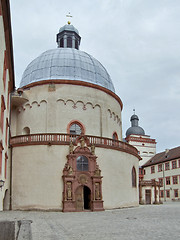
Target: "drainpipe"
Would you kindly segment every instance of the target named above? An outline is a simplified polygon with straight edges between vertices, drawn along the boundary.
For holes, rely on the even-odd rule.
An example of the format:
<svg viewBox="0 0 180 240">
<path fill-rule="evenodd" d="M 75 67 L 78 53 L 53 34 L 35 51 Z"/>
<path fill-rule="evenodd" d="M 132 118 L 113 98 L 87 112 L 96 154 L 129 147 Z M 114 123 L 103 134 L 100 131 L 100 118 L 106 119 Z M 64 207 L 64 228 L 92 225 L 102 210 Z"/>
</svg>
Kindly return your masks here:
<svg viewBox="0 0 180 240">
<path fill-rule="evenodd" d="M 162 166 L 163 174 L 163 179 L 164 193 L 164 200 L 166 203 L 166 194 L 165 181 L 165 169 L 164 168 L 165 164 L 163 162 Z"/>
<path fill-rule="evenodd" d="M 11 113 L 12 113 L 11 109 L 12 95 L 14 93 L 10 93 L 10 104 L 9 102 L 10 106 L 10 110 L 9 121 L 9 134 L 8 143 L 10 150 L 10 184 L 9 188 L 10 186 L 9 192 L 10 190 L 10 197 L 9 210 L 12 210 L 12 146 L 10 144 L 11 130 L 10 131 L 11 121 Z"/>
</svg>

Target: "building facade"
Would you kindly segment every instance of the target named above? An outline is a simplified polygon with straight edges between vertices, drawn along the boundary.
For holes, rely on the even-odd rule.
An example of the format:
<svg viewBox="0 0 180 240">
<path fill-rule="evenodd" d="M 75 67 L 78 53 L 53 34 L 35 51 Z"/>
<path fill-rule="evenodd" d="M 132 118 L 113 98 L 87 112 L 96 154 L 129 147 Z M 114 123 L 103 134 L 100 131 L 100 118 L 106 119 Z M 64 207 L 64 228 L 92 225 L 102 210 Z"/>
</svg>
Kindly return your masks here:
<svg viewBox="0 0 180 240">
<path fill-rule="evenodd" d="M 145 132 L 143 128 L 139 126 L 139 118 L 135 113 L 131 116 L 130 120 L 131 122 L 131 126 L 126 132 L 126 136 L 125 140 L 131 145 L 137 148 L 139 154 L 141 158 L 139 162 L 139 203 L 142 204 L 156 204 L 160 203 L 160 195 L 159 197 L 160 189 L 160 183 L 154 179 L 144 179 L 144 170 L 142 166 L 150 159 L 156 154 L 156 140 L 145 134 Z"/>
<path fill-rule="evenodd" d="M 147 135 L 145 135 L 145 132 L 143 128 L 139 126 L 139 118 L 135 113 L 131 116 L 130 120 L 131 122 L 131 126 L 126 132 L 126 139 L 125 137 L 126 142 L 133 146 L 137 148 L 138 151 L 141 158 L 139 165 L 140 167 L 145 164 L 148 160 L 156 154 L 156 140 L 151 138 Z"/>
<path fill-rule="evenodd" d="M 11 173 L 10 170 L 11 160 L 9 146 L 9 135 L 10 113 L 10 94 L 14 88 L 14 71 L 13 58 L 12 37 L 11 28 L 10 9 L 8 0 L 3 0 L 5 1 L 0 0 L 0 189 L 1 187 L 0 194 L 0 210 L 9 208 L 10 196 L 10 177 Z"/>
<path fill-rule="evenodd" d="M 19 89 L 12 97 L 11 131 L 12 161 L 12 209 L 40 209 L 47 210 L 80 211 L 86 210 L 97 211 L 108 209 L 138 205 L 138 177 L 139 157 L 137 149 L 122 141 L 122 128 L 121 113 L 123 105 L 121 99 L 117 96 L 111 79 L 108 73 L 101 63 L 87 53 L 79 50 L 80 41 L 81 39 L 78 31 L 72 24 L 68 24 L 59 29 L 57 36 L 57 42 L 58 48 L 46 51 L 29 64 L 23 74 Z"/>
<path fill-rule="evenodd" d="M 144 180 L 154 180 L 159 182 L 160 186 L 160 191 L 159 193 L 161 201 L 171 201 L 180 200 L 180 147 L 176 147 L 157 154 L 153 157 L 145 164 L 143 165 L 144 173 Z"/>
</svg>

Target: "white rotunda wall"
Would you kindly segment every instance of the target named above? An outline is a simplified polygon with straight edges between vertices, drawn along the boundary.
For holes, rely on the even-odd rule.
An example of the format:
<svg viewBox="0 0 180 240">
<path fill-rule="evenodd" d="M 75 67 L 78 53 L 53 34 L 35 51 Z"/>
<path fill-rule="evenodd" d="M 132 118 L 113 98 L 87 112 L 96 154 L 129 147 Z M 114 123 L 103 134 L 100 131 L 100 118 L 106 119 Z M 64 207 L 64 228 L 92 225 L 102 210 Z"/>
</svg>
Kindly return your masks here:
<svg viewBox="0 0 180 240">
<path fill-rule="evenodd" d="M 12 125 L 12 136 L 23 135 L 23 129 L 28 127 L 30 130 L 30 134 L 43 133 L 67 133 L 68 124 L 72 121 L 80 121 L 84 126 L 86 135 L 91 135 L 112 138 L 113 132 L 117 132 L 119 140 L 122 140 L 121 110 L 121 107 L 118 101 L 112 96 L 98 89 L 79 85 L 61 84 L 56 84 L 52 85 L 46 84 L 33 87 L 29 89 L 25 89 L 23 95 L 25 95 L 28 100 L 24 105 L 13 110 L 12 117 L 13 118 Z"/>
<path fill-rule="evenodd" d="M 32 146 L 13 147 L 13 174 L 12 208 L 15 210 L 19 209 L 24 210 L 30 209 L 53 210 L 62 210 L 63 182 L 62 176 L 63 174 L 63 169 L 67 160 L 66 156 L 69 152 L 69 145 L 54 145 L 50 146 L 46 145 L 34 145 Z M 138 159 L 134 156 L 127 153 L 111 149 L 99 148 L 98 147 L 94 150 L 97 157 L 97 163 L 101 171 L 101 175 L 103 176 L 102 183 L 102 193 L 105 209 L 109 209 L 122 207 L 137 206 L 138 204 L 138 187 L 132 187 L 132 168 L 135 167 L 136 171 L 136 179 L 137 183 L 136 186 L 138 186 Z"/>
</svg>

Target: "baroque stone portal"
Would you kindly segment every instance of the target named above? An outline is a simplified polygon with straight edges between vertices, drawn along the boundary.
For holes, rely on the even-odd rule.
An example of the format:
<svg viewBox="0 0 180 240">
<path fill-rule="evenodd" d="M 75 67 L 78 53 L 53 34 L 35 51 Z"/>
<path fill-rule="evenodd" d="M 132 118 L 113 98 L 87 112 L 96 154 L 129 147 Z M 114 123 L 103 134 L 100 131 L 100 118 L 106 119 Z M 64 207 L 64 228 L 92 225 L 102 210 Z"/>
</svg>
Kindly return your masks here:
<svg viewBox="0 0 180 240">
<path fill-rule="evenodd" d="M 88 140 L 84 137 L 79 137 L 76 141 L 76 148 L 73 150 L 72 142 L 70 146 L 71 150 L 67 156 L 67 162 L 63 170 L 63 181 L 64 185 L 63 198 L 63 212 L 82 211 L 86 210 L 95 211 L 103 211 L 102 188 L 102 180 L 101 171 L 98 166 L 96 161 L 97 157 L 94 153 L 94 145 L 92 150 L 92 146 L 88 147 Z"/>
</svg>

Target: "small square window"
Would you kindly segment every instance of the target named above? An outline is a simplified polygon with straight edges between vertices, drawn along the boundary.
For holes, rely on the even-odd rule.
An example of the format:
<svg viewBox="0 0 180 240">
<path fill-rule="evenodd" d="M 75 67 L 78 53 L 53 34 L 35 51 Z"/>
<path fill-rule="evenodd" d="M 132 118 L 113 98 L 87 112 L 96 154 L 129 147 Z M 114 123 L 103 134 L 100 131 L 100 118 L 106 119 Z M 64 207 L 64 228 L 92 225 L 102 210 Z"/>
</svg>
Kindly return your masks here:
<svg viewBox="0 0 180 240">
<path fill-rule="evenodd" d="M 162 164 L 159 164 L 158 167 L 158 172 L 161 172 L 162 170 Z"/>
<path fill-rule="evenodd" d="M 159 178 L 159 181 L 160 187 L 163 187 L 163 178 Z"/>
<path fill-rule="evenodd" d="M 177 161 L 175 160 L 173 161 L 172 162 L 172 169 L 176 169 L 177 167 Z"/>
<path fill-rule="evenodd" d="M 170 185 L 171 184 L 170 181 L 170 177 L 166 177 L 166 185 Z"/>
<path fill-rule="evenodd" d="M 175 198 L 178 197 L 178 189 L 175 189 L 174 192 L 174 196 Z"/>
<path fill-rule="evenodd" d="M 170 190 L 166 190 L 166 197 L 169 198 L 170 198 Z"/>
<path fill-rule="evenodd" d="M 178 184 L 178 176 L 174 176 L 172 177 L 173 179 L 173 184 Z"/>
<path fill-rule="evenodd" d="M 165 165 L 165 170 L 169 170 L 170 169 L 169 162 L 166 162 Z"/>
<path fill-rule="evenodd" d="M 153 165 L 151 168 L 151 173 L 155 173 L 155 167 Z"/>
<path fill-rule="evenodd" d="M 163 198 L 164 196 L 164 191 L 162 189 L 160 192 L 160 197 Z"/>
</svg>

